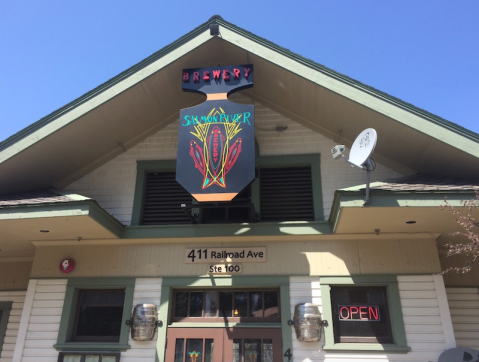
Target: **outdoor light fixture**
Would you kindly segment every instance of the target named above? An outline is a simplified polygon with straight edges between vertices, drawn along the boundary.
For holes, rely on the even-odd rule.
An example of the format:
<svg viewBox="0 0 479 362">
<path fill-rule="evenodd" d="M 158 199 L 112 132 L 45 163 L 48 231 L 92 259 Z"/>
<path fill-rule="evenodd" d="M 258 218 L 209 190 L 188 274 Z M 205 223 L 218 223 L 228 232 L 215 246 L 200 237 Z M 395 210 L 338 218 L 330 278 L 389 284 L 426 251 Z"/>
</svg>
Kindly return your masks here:
<svg viewBox="0 0 479 362">
<path fill-rule="evenodd" d="M 319 311 L 319 307 L 315 304 L 309 303 L 300 303 L 295 306 L 294 316 L 293 321 L 287 323 L 294 326 L 296 334 L 298 340 L 304 342 L 318 342 L 321 338 L 321 330 L 322 326 L 326 324 L 326 321 L 322 321 Z"/>
<path fill-rule="evenodd" d="M 157 314 L 157 310 L 155 305 L 151 304 L 137 304 L 134 308 L 131 320 L 126 322 L 131 328 L 131 338 L 136 341 L 148 341 L 153 339 L 155 334 L 156 328 L 157 326 L 161 326 L 163 322 L 158 321 Z"/>
</svg>

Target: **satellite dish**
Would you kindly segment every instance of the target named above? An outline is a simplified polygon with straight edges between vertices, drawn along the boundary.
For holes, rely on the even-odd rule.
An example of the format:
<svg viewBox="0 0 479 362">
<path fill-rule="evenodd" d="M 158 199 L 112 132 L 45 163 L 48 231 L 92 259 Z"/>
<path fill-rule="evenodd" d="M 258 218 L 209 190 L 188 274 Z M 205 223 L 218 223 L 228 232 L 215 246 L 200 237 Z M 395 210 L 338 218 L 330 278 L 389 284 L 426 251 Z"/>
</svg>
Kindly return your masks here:
<svg viewBox="0 0 479 362">
<path fill-rule="evenodd" d="M 377 133 L 375 129 L 369 128 L 361 132 L 357 137 L 352 145 L 348 161 L 352 164 L 362 169 L 364 164 L 367 161 L 374 150 L 377 142 Z"/>
</svg>

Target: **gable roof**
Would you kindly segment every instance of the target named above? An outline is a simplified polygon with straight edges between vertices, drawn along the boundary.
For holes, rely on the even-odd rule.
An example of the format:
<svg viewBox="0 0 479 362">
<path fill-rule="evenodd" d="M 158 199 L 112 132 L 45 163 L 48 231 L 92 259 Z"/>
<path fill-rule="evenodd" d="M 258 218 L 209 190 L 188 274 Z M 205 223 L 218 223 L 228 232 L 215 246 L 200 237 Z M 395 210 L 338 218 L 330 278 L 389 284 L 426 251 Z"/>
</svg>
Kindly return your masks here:
<svg viewBox="0 0 479 362">
<path fill-rule="evenodd" d="M 432 175 L 447 175 L 479 177 L 479 135 L 464 128 L 343 75 L 270 42 L 215 16 L 189 33 L 129 69 L 0 143 L 0 189 L 2 193 L 53 187 L 61 188 L 83 176 L 178 118 L 179 109 L 203 102 L 205 98 L 196 94 L 182 92 L 179 77 L 181 69 L 219 64 L 255 63 L 255 87 L 242 92 L 248 97 L 338 142 L 350 146 L 358 132 L 367 127 L 376 128 L 380 137 L 374 156 L 377 161 L 405 174 L 422 173 Z M 213 23 L 220 24 L 220 36 L 210 36 L 209 27 Z"/>
</svg>

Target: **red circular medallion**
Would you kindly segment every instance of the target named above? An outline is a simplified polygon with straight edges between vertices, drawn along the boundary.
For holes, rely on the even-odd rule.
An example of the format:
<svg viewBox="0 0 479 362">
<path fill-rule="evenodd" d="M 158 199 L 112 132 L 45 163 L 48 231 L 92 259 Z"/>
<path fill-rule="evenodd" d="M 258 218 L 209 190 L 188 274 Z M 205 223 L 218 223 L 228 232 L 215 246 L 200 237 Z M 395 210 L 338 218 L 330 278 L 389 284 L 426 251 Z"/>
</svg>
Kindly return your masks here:
<svg viewBox="0 0 479 362">
<path fill-rule="evenodd" d="M 62 273 L 69 273 L 74 269 L 75 263 L 73 259 L 65 259 L 60 263 L 59 268 Z"/>
</svg>

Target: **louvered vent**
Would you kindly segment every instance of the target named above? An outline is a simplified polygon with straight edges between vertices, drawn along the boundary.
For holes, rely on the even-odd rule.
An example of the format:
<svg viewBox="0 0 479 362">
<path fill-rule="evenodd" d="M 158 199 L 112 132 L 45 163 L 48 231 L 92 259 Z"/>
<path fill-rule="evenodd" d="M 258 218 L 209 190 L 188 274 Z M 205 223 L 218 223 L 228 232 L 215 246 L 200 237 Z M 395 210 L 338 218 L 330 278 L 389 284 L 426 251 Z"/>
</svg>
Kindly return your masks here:
<svg viewBox="0 0 479 362">
<path fill-rule="evenodd" d="M 168 224 L 191 223 L 187 215 L 180 205 L 191 203 L 191 195 L 181 186 L 175 180 L 176 172 L 155 172 L 147 174 L 145 195 L 143 212 L 141 225 Z"/>
<path fill-rule="evenodd" d="M 314 220 L 314 212 L 311 175 L 311 167 L 272 168 L 261 168 L 260 173 L 260 192 L 261 214 L 261 221 L 310 221 Z"/>
</svg>

